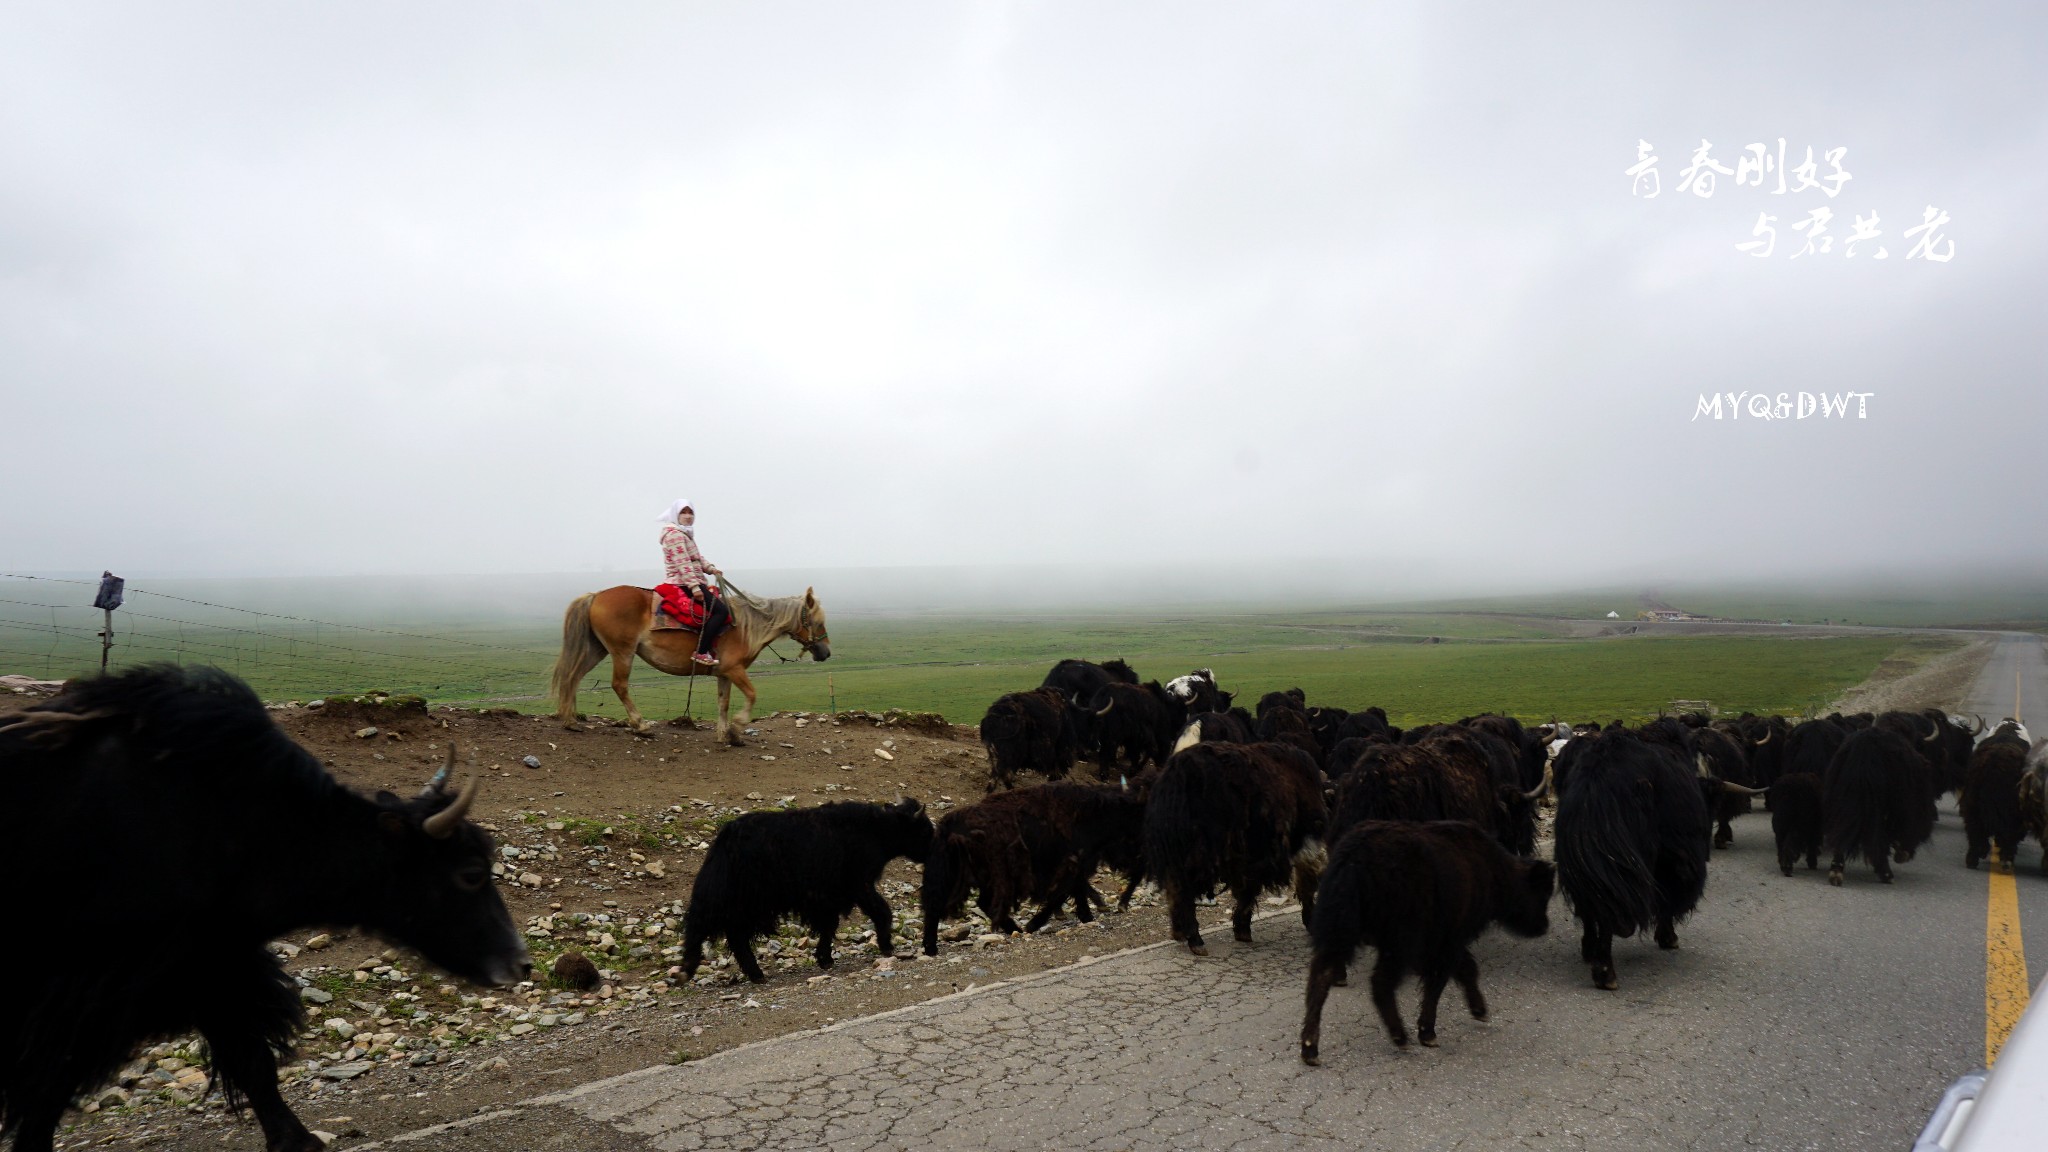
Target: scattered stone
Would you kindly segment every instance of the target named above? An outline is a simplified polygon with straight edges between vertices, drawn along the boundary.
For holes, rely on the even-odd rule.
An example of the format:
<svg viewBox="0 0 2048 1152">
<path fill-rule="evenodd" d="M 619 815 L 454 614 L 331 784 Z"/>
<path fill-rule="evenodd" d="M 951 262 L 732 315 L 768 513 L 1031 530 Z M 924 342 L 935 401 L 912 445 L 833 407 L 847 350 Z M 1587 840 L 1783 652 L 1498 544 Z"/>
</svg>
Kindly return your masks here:
<svg viewBox="0 0 2048 1152">
<path fill-rule="evenodd" d="M 316 987 L 308 987 L 300 990 L 300 997 L 303 1002 L 322 1005 L 330 1003 L 336 998 L 331 993 Z"/>
<path fill-rule="evenodd" d="M 885 761 L 893 761 L 895 757 L 890 751 L 881 748 L 873 749 L 874 755 Z"/>
<path fill-rule="evenodd" d="M 536 1026 L 531 1023 L 521 1023 L 513 1025 L 508 1031 L 510 1035 L 517 1037 L 529 1034 L 536 1030 Z"/>
<path fill-rule="evenodd" d="M 962 923 L 944 929 L 941 935 L 946 940 L 956 942 L 964 940 L 969 936 L 972 930 L 970 925 Z"/>
<path fill-rule="evenodd" d="M 648 874 L 656 878 L 661 878 L 665 877 L 665 865 L 659 860 L 648 862 L 645 867 Z"/>
<path fill-rule="evenodd" d="M 531 872 L 522 872 L 519 877 L 519 883 L 523 886 L 531 888 L 540 888 L 545 881 L 539 874 Z"/>
<path fill-rule="evenodd" d="M 324 1027 L 344 1040 L 353 1038 L 358 1030 L 348 1021 L 339 1017 L 326 1020 Z"/>
<path fill-rule="evenodd" d="M 528 755 L 523 757 L 521 762 L 526 767 L 530 769 L 537 769 L 541 767 L 541 762 L 535 755 Z"/>
<path fill-rule="evenodd" d="M 310 938 L 306 941 L 305 948 L 316 951 L 326 949 L 333 941 L 331 934 L 321 933 Z"/>
<path fill-rule="evenodd" d="M 373 726 L 369 726 L 358 730 L 354 733 L 355 738 L 364 739 L 373 738 L 379 734 L 379 729 Z"/>
<path fill-rule="evenodd" d="M 316 1074 L 322 1078 L 335 1081 L 344 1081 L 356 1078 L 371 1070 L 374 1065 L 367 1061 L 356 1061 L 336 1065 L 322 1069 Z"/>
<path fill-rule="evenodd" d="M 1005 941 L 1005 936 L 1001 933 L 993 932 L 982 934 L 976 937 L 975 944 L 978 949 L 1001 944 Z"/>
</svg>

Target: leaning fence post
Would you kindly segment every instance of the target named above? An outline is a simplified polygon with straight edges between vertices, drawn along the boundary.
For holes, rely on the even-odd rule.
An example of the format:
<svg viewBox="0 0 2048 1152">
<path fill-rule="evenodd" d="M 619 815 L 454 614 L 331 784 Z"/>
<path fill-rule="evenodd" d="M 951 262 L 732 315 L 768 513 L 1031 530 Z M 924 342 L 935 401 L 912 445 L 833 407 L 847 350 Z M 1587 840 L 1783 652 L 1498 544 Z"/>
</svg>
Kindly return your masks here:
<svg viewBox="0 0 2048 1152">
<path fill-rule="evenodd" d="M 122 605 L 125 580 L 105 570 L 93 606 L 104 611 L 104 626 L 99 635 L 102 640 L 101 673 L 106 671 L 109 654 L 113 641 L 112 612 Z"/>
</svg>

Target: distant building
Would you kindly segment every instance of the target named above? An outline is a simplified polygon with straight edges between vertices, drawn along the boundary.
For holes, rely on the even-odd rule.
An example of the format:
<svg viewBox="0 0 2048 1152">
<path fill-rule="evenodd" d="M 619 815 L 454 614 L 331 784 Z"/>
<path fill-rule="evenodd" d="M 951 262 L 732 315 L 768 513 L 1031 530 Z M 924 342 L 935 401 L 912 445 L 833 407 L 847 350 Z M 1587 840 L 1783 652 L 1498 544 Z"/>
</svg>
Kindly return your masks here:
<svg viewBox="0 0 2048 1152">
<path fill-rule="evenodd" d="M 1611 619 L 1619 619 L 1619 612 L 1611 610 L 1606 614 L 1606 618 Z"/>
</svg>

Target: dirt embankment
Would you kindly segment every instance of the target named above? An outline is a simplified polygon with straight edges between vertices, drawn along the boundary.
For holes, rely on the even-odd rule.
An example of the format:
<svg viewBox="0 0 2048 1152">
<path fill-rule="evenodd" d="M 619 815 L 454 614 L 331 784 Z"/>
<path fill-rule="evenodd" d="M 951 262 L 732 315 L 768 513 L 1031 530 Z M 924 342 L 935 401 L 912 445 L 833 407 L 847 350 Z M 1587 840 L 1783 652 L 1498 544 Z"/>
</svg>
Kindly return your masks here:
<svg viewBox="0 0 2048 1152">
<path fill-rule="evenodd" d="M 1927 656 L 1896 655 L 1881 662 L 1868 679 L 1844 693 L 1833 704 L 1831 709 L 1845 713 L 1915 710 L 1931 707 L 1953 710 L 1960 706 L 1997 645 L 1996 637 L 1980 636 L 1950 651 Z"/>
</svg>

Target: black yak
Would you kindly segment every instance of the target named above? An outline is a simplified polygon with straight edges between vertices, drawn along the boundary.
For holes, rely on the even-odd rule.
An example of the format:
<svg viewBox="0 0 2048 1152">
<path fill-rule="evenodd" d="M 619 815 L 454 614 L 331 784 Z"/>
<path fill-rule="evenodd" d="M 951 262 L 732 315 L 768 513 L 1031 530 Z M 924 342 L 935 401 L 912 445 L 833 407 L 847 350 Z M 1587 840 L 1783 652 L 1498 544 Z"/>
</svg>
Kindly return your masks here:
<svg viewBox="0 0 2048 1152">
<path fill-rule="evenodd" d="M 75 1097 L 106 1081 L 141 1043 L 197 1030 L 207 1043 L 214 1081 L 232 1107 L 252 1106 L 270 1152 L 312 1152 L 323 1147 L 279 1095 L 277 1068 L 304 1021 L 297 989 L 266 945 L 289 931 L 313 925 L 356 926 L 417 950 L 429 961 L 478 984 L 505 984 L 525 978 L 532 965 L 491 879 L 492 839 L 466 817 L 478 792 L 474 775 L 456 795 L 444 790 L 447 768 L 416 798 L 359 795 L 338 783 L 280 729 L 248 686 L 217 669 L 155 666 L 74 682 L 62 694 L 0 723 L 0 809 L 11 816 L 0 850 L 11 921 L 70 939 L 89 921 L 117 919 L 132 946 L 115 952 L 72 950 L 57 961 L 19 937 L 0 957 L 0 1140 L 13 1135 L 17 1150 L 49 1150 L 61 1113 Z"/>
<path fill-rule="evenodd" d="M 1320 773 L 1307 753 L 1288 745 L 1267 743 L 1244 745 L 1203 743 L 1173 755 L 1150 787 L 1144 820 L 1144 864 L 1167 896 L 1173 939 L 1184 940 L 1195 955 L 1208 954 L 1194 913 L 1196 898 L 1222 887 L 1234 897 L 1233 928 L 1236 940 L 1249 941 L 1251 918 L 1260 892 L 1284 885 L 1292 875 L 1306 924 L 1314 907 L 1315 885 L 1324 857 L 1322 841 L 1327 817 Z"/>
<path fill-rule="evenodd" d="M 1173 753 L 1202 742 L 1251 743 L 1255 738 L 1249 724 L 1245 722 L 1242 708 L 1230 711 L 1193 713 L 1188 716 L 1186 724 L 1172 748 Z"/>
<path fill-rule="evenodd" d="M 1537 937 L 1548 931 L 1547 906 L 1554 886 L 1551 863 L 1514 858 L 1478 827 L 1462 820 L 1419 823 L 1367 821 L 1352 827 L 1338 842 L 1320 884 L 1316 912 L 1309 928 L 1313 946 L 1300 1051 L 1304 1064 L 1319 1064 L 1320 1015 L 1331 987 L 1342 979 L 1359 946 L 1370 943 L 1378 953 L 1370 984 L 1373 1001 L 1395 1045 L 1405 1047 L 1409 1039 L 1395 1003 L 1395 990 L 1408 972 L 1416 973 L 1424 983 L 1416 1036 L 1424 1046 L 1435 1046 L 1438 1000 L 1448 980 L 1458 981 L 1473 1018 L 1485 1020 L 1488 1012 L 1469 945 L 1490 923 L 1499 922 L 1520 936 Z"/>
<path fill-rule="evenodd" d="M 1126 788 L 1068 782 L 1004 792 L 948 813 L 939 820 L 925 861 L 922 891 L 923 951 L 936 955 L 940 920 L 962 912 L 970 887 L 978 892 L 977 902 L 998 931 L 1037 932 L 1070 897 L 1082 922 L 1093 920 L 1091 901 L 1101 902 L 1090 882 L 1100 864 L 1108 863 L 1128 879 L 1120 904 L 1127 908 L 1131 893 L 1142 876 L 1143 800 Z M 1012 917 L 1017 905 L 1026 899 L 1041 905 L 1028 925 L 1020 929 Z"/>
<path fill-rule="evenodd" d="M 1139 677 L 1123 660 L 1115 659 L 1098 664 L 1078 659 L 1065 659 L 1057 663 L 1042 682 L 1041 687 L 1059 689 L 1074 705 L 1085 706 L 1091 704 L 1104 686 L 1112 683 L 1138 684 Z"/>
<path fill-rule="evenodd" d="M 1338 838 L 1352 825 L 1363 820 L 1469 820 L 1490 834 L 1506 849 L 1519 855 L 1531 855 L 1534 844 L 1534 804 L 1548 785 L 1543 779 L 1527 793 L 1496 775 L 1474 733 L 1446 729 L 1414 746 L 1375 742 L 1360 749 L 1359 759 L 1338 779 L 1336 804 L 1331 819 L 1331 835 Z M 1510 762 L 1501 767 L 1512 778 L 1515 766 Z"/>
<path fill-rule="evenodd" d="M 1020 772 L 1038 772 L 1053 780 L 1064 779 L 1070 772 L 1076 760 L 1076 734 L 1066 698 L 1056 689 L 1044 688 L 1004 695 L 991 704 L 980 723 L 979 733 L 990 762 L 989 790 L 1013 787 Z"/>
<path fill-rule="evenodd" d="M 923 861 L 929 850 L 934 828 L 918 800 L 904 798 L 891 805 L 842 801 L 808 809 L 751 812 L 736 817 L 719 830 L 696 877 L 686 915 L 682 963 L 685 979 L 695 975 L 707 940 L 722 936 L 746 978 L 758 984 L 767 980 L 752 951 L 751 938 L 773 933 L 785 914 L 800 918 L 816 937 L 815 959 L 822 969 L 833 966 L 832 942 L 841 920 L 856 908 L 871 917 L 881 954 L 891 955 L 891 909 L 875 887 L 886 865 L 897 857 Z"/>
<path fill-rule="evenodd" d="M 2011 868 L 2015 863 L 2018 846 L 2028 831 L 2021 806 L 2021 784 L 2026 773 L 2029 744 L 2014 724 L 2002 725 L 1973 750 L 1961 794 L 1961 809 L 1967 841 L 1966 867 L 1975 869 L 1995 845 L 1999 860 Z M 2048 867 L 2048 855 L 2044 855 L 2044 867 Z"/>
<path fill-rule="evenodd" d="M 1843 883 L 1845 860 L 1860 857 L 1868 861 L 1882 883 L 1892 883 L 1891 861 L 1909 862 L 1918 846 L 1931 839 L 1936 814 L 1930 764 L 1908 740 L 1883 727 L 1871 726 L 1850 733 L 1829 763 L 1823 782 L 1825 842 L 1832 855 L 1829 883 L 1838 887 Z"/>
<path fill-rule="evenodd" d="M 1739 729 L 1733 734 L 1713 726 L 1696 729 L 1693 733 L 1696 754 L 1705 759 L 1708 770 L 1718 779 L 1753 788 L 1761 784 L 1751 766 Z M 1709 805 L 1717 825 L 1713 839 L 1713 848 L 1731 847 L 1734 840 L 1731 820 L 1752 810 L 1752 795 L 1747 791 L 1721 789 L 1715 793 Z"/>
<path fill-rule="evenodd" d="M 1809 870 L 1817 869 L 1817 858 L 1824 841 L 1822 778 L 1808 771 L 1781 774 L 1771 787 L 1771 820 L 1781 874 L 1791 876 L 1796 861 L 1803 855 Z"/>
<path fill-rule="evenodd" d="M 1594 984 L 1609 991 L 1618 987 L 1611 940 L 1653 927 L 1660 948 L 1677 948 L 1676 922 L 1691 914 L 1703 891 L 1710 848 L 1708 815 L 1696 768 L 1676 748 L 1655 746 L 1626 731 L 1611 731 L 1572 742 L 1569 781 L 1559 795 L 1555 825 L 1557 873 L 1568 904 L 1583 927 L 1582 956 L 1591 966 Z"/>
<path fill-rule="evenodd" d="M 1097 743 L 1097 777 L 1110 780 L 1120 759 L 1126 759 L 1133 772 L 1148 764 L 1163 765 L 1182 734 L 1186 723 L 1186 707 L 1154 681 L 1139 685 L 1112 683 L 1100 691 L 1092 711 Z"/>
</svg>

